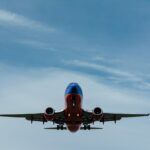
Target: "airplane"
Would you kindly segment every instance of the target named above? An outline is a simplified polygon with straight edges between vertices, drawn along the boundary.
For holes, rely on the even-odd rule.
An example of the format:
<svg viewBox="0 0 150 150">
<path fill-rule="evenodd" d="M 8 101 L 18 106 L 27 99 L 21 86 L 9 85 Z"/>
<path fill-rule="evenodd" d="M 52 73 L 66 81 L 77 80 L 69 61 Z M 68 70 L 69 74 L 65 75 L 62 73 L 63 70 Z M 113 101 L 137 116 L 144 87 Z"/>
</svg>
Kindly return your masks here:
<svg viewBox="0 0 150 150">
<path fill-rule="evenodd" d="M 43 124 L 46 122 L 50 121 L 57 125 L 56 127 L 52 127 L 44 128 L 45 129 L 67 130 L 71 132 L 75 132 L 79 130 L 80 130 L 103 129 L 99 127 L 94 127 L 90 125 L 95 123 L 94 122 L 98 121 L 103 123 L 103 124 L 108 121 L 113 121 L 115 122 L 123 118 L 132 117 L 137 117 L 148 116 L 150 115 L 149 113 L 145 114 L 135 114 L 115 113 L 105 113 L 100 107 L 96 107 L 91 111 L 87 111 L 82 108 L 82 104 L 83 96 L 82 90 L 78 83 L 70 83 L 67 87 L 65 91 L 65 106 L 64 110 L 60 111 L 56 111 L 51 107 L 46 108 L 45 112 L 43 113 L 39 113 L 19 114 L 1 114 L 0 116 L 3 117 L 9 117 L 24 118 L 32 122 L 35 121 L 43 122 Z"/>
</svg>

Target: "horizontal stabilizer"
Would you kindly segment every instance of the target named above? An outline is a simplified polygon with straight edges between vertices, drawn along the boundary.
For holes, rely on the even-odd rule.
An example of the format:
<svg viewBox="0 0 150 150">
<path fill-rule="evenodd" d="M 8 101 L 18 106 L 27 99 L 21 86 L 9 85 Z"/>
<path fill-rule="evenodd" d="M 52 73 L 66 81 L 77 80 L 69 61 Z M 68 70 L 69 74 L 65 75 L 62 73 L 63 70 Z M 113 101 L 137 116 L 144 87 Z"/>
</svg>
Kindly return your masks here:
<svg viewBox="0 0 150 150">
<path fill-rule="evenodd" d="M 43 129 L 57 130 L 67 130 L 67 127 L 64 127 L 59 129 L 56 127 L 48 127 Z M 104 128 L 94 127 L 89 127 L 91 128 L 86 130 L 94 130 L 98 129 L 102 129 Z M 85 130 L 84 127 L 80 127 L 80 130 Z"/>
<path fill-rule="evenodd" d="M 96 127 L 89 127 L 91 128 L 86 130 L 94 130 L 98 129 L 102 129 L 104 128 Z M 80 127 L 80 130 L 85 130 L 85 128 L 84 127 Z"/>
<path fill-rule="evenodd" d="M 57 130 L 67 130 L 67 128 L 65 127 L 59 129 L 56 127 L 46 127 L 48 128 L 44 128 L 44 129 Z"/>
</svg>

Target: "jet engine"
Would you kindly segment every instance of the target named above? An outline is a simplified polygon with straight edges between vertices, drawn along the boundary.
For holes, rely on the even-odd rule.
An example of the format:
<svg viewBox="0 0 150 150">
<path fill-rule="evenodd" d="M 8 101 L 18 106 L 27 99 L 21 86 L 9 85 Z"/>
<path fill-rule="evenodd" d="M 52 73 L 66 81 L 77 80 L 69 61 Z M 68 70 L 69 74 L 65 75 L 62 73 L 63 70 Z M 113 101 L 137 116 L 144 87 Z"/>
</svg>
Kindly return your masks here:
<svg viewBox="0 0 150 150">
<path fill-rule="evenodd" d="M 93 109 L 93 113 L 96 115 L 101 115 L 103 112 L 101 108 L 99 107 L 97 107 Z"/>
<path fill-rule="evenodd" d="M 55 111 L 52 107 L 48 107 L 47 109 L 46 107 L 45 113 L 48 115 L 52 115 L 56 112 Z"/>
</svg>

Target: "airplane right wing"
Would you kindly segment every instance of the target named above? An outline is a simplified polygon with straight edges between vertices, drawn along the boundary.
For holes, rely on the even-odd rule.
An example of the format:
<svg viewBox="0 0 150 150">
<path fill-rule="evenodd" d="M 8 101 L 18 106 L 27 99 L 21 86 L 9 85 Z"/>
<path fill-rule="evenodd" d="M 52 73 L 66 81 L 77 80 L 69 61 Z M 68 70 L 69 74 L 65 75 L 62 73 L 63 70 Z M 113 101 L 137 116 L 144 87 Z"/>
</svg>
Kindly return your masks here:
<svg viewBox="0 0 150 150">
<path fill-rule="evenodd" d="M 61 112 L 56 112 L 48 118 L 48 116 L 46 119 L 45 113 L 34 113 L 20 114 L 0 114 L 0 117 L 6 117 L 21 118 L 25 118 L 27 120 L 31 121 L 31 124 L 34 120 L 35 121 L 43 122 L 44 123 L 48 121 L 52 121 L 59 124 L 59 123 L 64 121 L 64 111 L 59 111 Z"/>
<path fill-rule="evenodd" d="M 28 114 L 1 114 L 0 117 L 7 117 L 20 118 L 24 118 L 31 121 L 31 122 L 34 121 L 47 122 L 44 116 L 44 113 L 32 113 Z"/>
</svg>

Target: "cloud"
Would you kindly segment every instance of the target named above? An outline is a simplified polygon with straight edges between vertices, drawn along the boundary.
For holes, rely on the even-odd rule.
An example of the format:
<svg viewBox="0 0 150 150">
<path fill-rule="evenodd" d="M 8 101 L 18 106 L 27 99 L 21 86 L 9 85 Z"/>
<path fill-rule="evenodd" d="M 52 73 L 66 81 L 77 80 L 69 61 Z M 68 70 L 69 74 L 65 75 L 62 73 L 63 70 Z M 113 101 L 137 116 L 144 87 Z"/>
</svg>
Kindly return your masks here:
<svg viewBox="0 0 150 150">
<path fill-rule="evenodd" d="M 18 40 L 15 42 L 22 44 L 30 46 L 38 49 L 52 51 L 54 52 L 57 51 L 57 50 L 50 46 L 52 45 L 44 42 L 33 40 Z"/>
<path fill-rule="evenodd" d="M 94 57 L 90 60 L 97 61 L 111 64 L 114 63 L 112 64 L 120 63 L 122 61 L 118 59 L 112 59 L 111 57 L 111 59 L 103 57 L 104 56 L 96 56 Z"/>
<path fill-rule="evenodd" d="M 111 67 L 106 66 L 108 65 L 103 65 L 89 62 L 85 61 L 77 60 L 74 60 L 70 61 L 64 61 L 63 60 L 64 64 L 71 65 L 75 66 L 89 69 L 98 71 L 103 72 L 108 74 L 109 76 L 104 79 L 105 81 L 106 79 L 107 78 L 112 79 L 113 82 L 120 83 L 124 82 L 125 83 L 129 83 L 134 85 L 140 89 L 147 90 L 149 90 L 150 88 L 150 84 L 146 80 L 141 77 L 138 76 L 138 75 L 125 71 L 120 70 L 122 69 L 118 69 Z M 105 61 L 106 63 L 106 60 Z"/>
<path fill-rule="evenodd" d="M 137 77 L 136 79 L 134 75 L 127 72 L 122 71 L 115 69 L 113 69 L 113 68 L 98 64 L 86 62 L 87 61 L 73 60 L 73 61 L 67 62 L 65 63 L 71 64 L 77 66 L 89 68 L 101 71 L 106 72 L 110 74 L 117 75 L 115 76 L 120 76 L 130 78 L 134 78 L 134 80 L 139 80 Z"/>
<path fill-rule="evenodd" d="M 78 82 L 83 89 L 84 96 L 86 100 L 85 101 L 87 107 L 92 107 L 91 100 L 93 98 L 93 108 L 95 104 L 96 105 L 101 104 L 107 106 L 108 102 L 117 105 L 124 104 L 125 108 L 128 104 L 133 106 L 137 103 L 139 103 L 138 108 L 143 105 L 144 108 L 149 106 L 149 102 L 147 101 L 147 97 L 138 95 L 135 91 L 126 90 L 122 90 L 114 87 L 110 84 L 98 83 L 90 77 L 86 77 L 86 76 L 70 72 L 71 71 L 66 71 L 62 69 L 52 68 L 42 68 L 33 69 L 35 68 L 27 69 L 17 68 L 11 67 L 7 67 L 3 66 L 2 72 L 0 76 L 0 80 L 2 84 L 0 86 L 0 95 L 4 97 L 0 99 L 3 100 L 3 104 L 8 102 L 13 103 L 17 103 L 25 108 L 25 105 L 28 105 L 28 102 L 34 103 L 36 98 L 36 102 L 38 102 L 37 107 L 41 104 L 43 105 L 43 98 L 45 104 L 51 103 L 57 107 L 63 105 L 63 101 L 64 91 L 67 85 L 71 82 Z M 27 107 L 34 108 L 31 105 Z M 59 99 L 59 102 L 54 100 Z M 13 102 L 9 101 L 13 99 Z M 16 109 L 17 106 L 13 108 Z M 86 101 L 89 101 L 87 104 Z M 59 95 L 57 94 L 59 91 Z"/>
<path fill-rule="evenodd" d="M 18 11 L 1 10 L 0 16 L 1 50 L 0 57 L 2 62 L 22 66 L 17 68 L 10 66 L 0 65 L 0 113 L 15 113 L 38 112 L 43 112 L 47 106 L 51 106 L 58 110 L 64 108 L 64 91 L 69 82 L 78 82 L 82 87 L 84 96 L 83 103 L 84 109 L 92 109 L 96 106 L 102 107 L 103 111 L 112 112 L 141 113 L 147 113 L 150 109 L 149 93 L 140 89 L 149 89 L 148 76 L 147 80 L 143 74 L 148 74 L 149 55 L 148 45 L 144 37 L 146 36 L 143 31 L 150 29 L 146 26 L 140 24 L 148 22 L 148 14 L 141 13 L 142 11 L 137 12 L 137 8 L 144 8 L 144 2 L 140 3 L 135 8 L 135 1 L 130 5 L 131 1 L 125 2 L 126 7 L 122 4 L 116 5 L 119 1 L 113 2 L 95 3 L 78 5 L 80 1 L 73 3 L 63 2 L 60 6 L 57 2 L 49 1 L 25 1 L 23 2 L 15 1 L 7 3 L 1 2 L 1 8 L 11 8 Z M 8 150 L 22 150 L 31 149 L 42 150 L 40 149 L 48 150 L 49 148 L 57 150 L 62 148 L 75 150 L 78 144 L 78 149 L 103 149 L 107 150 L 114 149 L 118 150 L 133 149 L 140 150 L 144 147 L 150 149 L 149 139 L 150 139 L 149 129 L 150 119 L 148 118 L 123 119 L 115 125 L 114 123 L 105 123 L 104 130 L 98 131 L 83 131 L 73 134 L 63 131 L 44 131 L 43 127 L 48 127 L 53 125 L 49 122 L 43 126 L 42 123 L 35 123 L 31 126 L 26 120 L 20 119 L 0 118 L 0 123 L 1 149 Z M 39 21 L 44 17 L 48 21 L 60 27 L 65 33 L 56 32 L 59 30 Z M 47 52 L 49 44 L 51 48 L 59 49 L 58 53 Z M 91 57 L 102 55 L 112 59 L 108 62 L 108 58 L 97 57 L 92 60 Z M 47 66 L 56 66 L 65 69 L 47 68 L 40 68 Z M 62 64 L 62 59 L 69 60 L 66 65 Z M 121 60 L 121 63 L 112 61 L 113 58 Z M 24 16 L 24 11 L 28 11 L 29 16 Z M 45 50 L 43 52 L 38 50 L 35 52 L 37 48 Z M 103 124 L 97 123 L 96 125 L 101 127 Z M 22 39 L 18 44 L 16 39 Z M 138 71 L 142 73 L 139 77 Z M 76 58 L 78 62 L 73 62 Z M 118 82 L 114 86 L 113 82 Z M 95 76 L 88 76 L 92 74 Z M 113 81 L 112 83 L 109 78 Z"/>
<path fill-rule="evenodd" d="M 13 12 L 11 12 L 7 10 L 0 9 L 0 24 L 3 25 L 3 24 L 5 25 L 9 25 L 13 26 L 22 27 L 34 30 L 42 31 L 51 32 L 55 32 L 56 30 L 56 29 L 43 24 L 37 21 L 35 21 L 24 16 Z"/>
<path fill-rule="evenodd" d="M 83 90 L 84 97 L 83 101 L 83 105 L 84 109 L 92 109 L 96 106 L 102 107 L 103 111 L 120 112 L 139 112 L 143 113 L 149 111 L 150 105 L 149 98 L 144 95 L 136 93 L 129 91 L 125 91 L 121 89 L 114 88 L 112 85 L 99 83 L 95 82 L 92 78 L 86 76 L 55 68 L 41 68 L 43 69 L 35 68 L 28 69 L 20 68 L 15 68 L 10 66 L 2 65 L 2 70 L 0 76 L 0 113 L 15 113 L 38 112 L 44 112 L 45 108 L 49 106 L 53 107 L 57 110 L 64 108 L 64 91 L 67 85 L 71 82 L 78 82 L 81 86 Z M 1 144 L 1 149 L 20 149 L 24 150 L 28 148 L 33 149 L 39 150 L 44 148 L 46 150 L 50 147 L 57 150 L 60 149 L 66 145 L 68 145 L 66 149 L 71 149 L 75 147 L 78 142 L 81 148 L 86 149 L 94 147 L 98 149 L 97 140 L 91 140 L 91 136 L 95 139 L 99 138 L 103 139 L 101 146 L 101 148 L 109 149 L 109 147 L 113 146 L 117 149 L 120 149 L 128 143 L 128 142 L 136 140 L 136 142 L 141 144 L 136 144 L 136 149 L 138 149 L 139 145 L 146 145 L 147 148 L 150 143 L 146 144 L 149 138 L 149 135 L 147 131 L 149 127 L 149 122 L 145 122 L 148 118 L 123 120 L 118 123 L 114 127 L 114 123 L 106 123 L 103 130 L 98 132 L 96 131 L 81 131 L 75 134 L 70 133 L 65 131 L 44 131 L 42 128 L 52 126 L 52 124 L 48 123 L 43 126 L 42 123 L 33 122 L 32 127 L 29 122 L 25 120 L 21 119 L 0 118 L 0 123 L 1 125 L 0 130 L 1 136 L 3 136 Z M 124 135 L 123 140 L 118 143 L 116 138 L 120 136 L 120 132 Z M 8 141 L 8 137 L 11 139 L 8 146 L 5 141 Z M 137 133 L 142 136 L 136 139 Z M 143 134 L 146 139 L 141 141 Z M 98 123 L 94 126 L 101 126 L 103 125 Z M 109 144 L 104 144 L 109 141 Z M 143 123 L 139 122 L 143 120 Z M 114 139 L 114 135 L 117 137 Z M 69 135 L 72 138 L 68 138 Z M 130 137 L 127 135 L 131 134 Z M 60 141 L 58 145 L 58 141 Z M 76 141 L 75 143 L 72 141 Z"/>
</svg>

